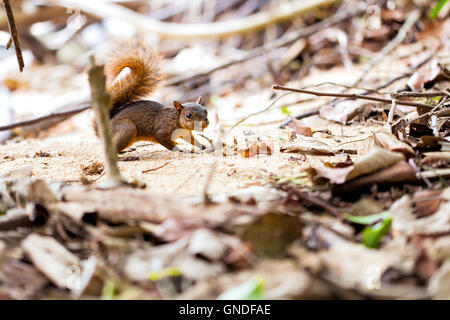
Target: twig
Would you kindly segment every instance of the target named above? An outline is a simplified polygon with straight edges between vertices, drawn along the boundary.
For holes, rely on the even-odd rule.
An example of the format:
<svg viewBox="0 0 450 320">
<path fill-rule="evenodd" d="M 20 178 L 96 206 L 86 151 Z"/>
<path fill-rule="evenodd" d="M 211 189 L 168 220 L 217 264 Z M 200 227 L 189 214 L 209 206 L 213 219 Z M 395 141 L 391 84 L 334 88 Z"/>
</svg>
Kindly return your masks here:
<svg viewBox="0 0 450 320">
<path fill-rule="evenodd" d="M 290 88 L 277 85 L 273 85 L 273 89 L 309 94 L 317 96 L 321 96 L 341 98 L 346 98 L 359 99 L 373 101 L 386 103 L 391 104 L 393 99 L 387 99 L 379 97 L 365 96 L 360 94 L 344 93 L 335 93 L 321 92 L 309 90 Z M 414 102 L 404 101 L 398 100 L 396 104 L 424 108 L 431 109 L 435 106 Z"/>
<path fill-rule="evenodd" d="M 106 79 L 104 73 L 104 65 L 96 65 L 94 57 L 90 56 L 90 67 L 88 71 L 88 76 L 91 89 L 92 103 L 96 116 L 96 120 L 98 131 L 103 143 L 106 168 L 108 175 L 104 183 L 104 187 L 114 187 L 122 185 L 125 182 L 120 173 L 117 163 L 117 152 L 112 137 L 112 131 L 109 116 L 109 111 L 111 107 L 111 98 L 105 87 Z"/>
<path fill-rule="evenodd" d="M 18 35 L 17 27 L 15 21 L 13 13 L 9 0 L 3 0 L 4 7 L 6 12 L 8 23 L 9 28 L 12 40 L 14 44 L 15 51 L 19 67 L 20 72 L 22 72 L 24 67 L 24 62 L 21 48 L 20 41 Z"/>
<path fill-rule="evenodd" d="M 52 113 L 44 116 L 28 120 L 18 122 L 3 126 L 0 126 L 0 131 L 10 130 L 19 127 L 24 127 L 33 125 L 50 119 L 57 118 L 67 118 L 86 110 L 92 107 L 90 106 L 92 105 L 84 105 L 80 107 L 72 110 Z"/>
<path fill-rule="evenodd" d="M 58 0 L 57 3 L 68 8 L 74 6 L 94 16 L 102 18 L 119 18 L 128 21 L 146 33 L 156 34 L 163 38 L 174 38 L 188 40 L 195 38 L 206 38 L 221 37 L 246 33 L 263 28 L 270 25 L 291 19 L 319 7 L 334 4 L 339 0 L 306 0 L 293 2 L 282 6 L 278 6 L 271 10 L 257 13 L 252 15 L 237 19 L 207 23 L 171 23 L 152 19 L 117 4 L 87 0 Z"/>
<path fill-rule="evenodd" d="M 436 114 L 438 117 L 443 115 L 440 114 L 441 111 L 445 111 L 445 109 L 438 112 L 439 109 L 446 103 L 448 99 L 444 98 L 432 109 L 428 112 L 427 112 L 408 121 L 408 125 L 409 124 L 416 121 Z"/>
<path fill-rule="evenodd" d="M 280 184 L 282 185 L 277 185 L 277 188 L 297 197 L 299 201 L 302 201 L 310 205 L 320 208 L 334 216 L 340 218 L 342 215 L 332 206 L 322 199 L 306 192 L 298 190 L 285 184 Z"/>
<path fill-rule="evenodd" d="M 295 116 L 294 118 L 298 120 L 299 120 L 310 117 L 311 116 L 319 114 L 319 110 L 317 109 L 315 109 Z M 283 128 L 288 125 L 288 124 L 292 122 L 292 117 L 290 117 L 280 125 L 279 128 Z"/>
<path fill-rule="evenodd" d="M 392 99 L 391 107 L 388 115 L 387 124 L 390 129 L 391 125 L 391 124 L 393 120 L 396 109 L 397 103 L 398 102 L 394 99 Z"/>
<path fill-rule="evenodd" d="M 415 10 L 409 14 L 407 19 L 398 32 L 395 38 L 390 41 L 378 54 L 377 56 L 365 65 L 362 71 L 359 76 L 352 84 L 352 86 L 357 86 L 364 78 L 373 68 L 375 66 L 382 60 L 405 39 L 409 30 L 413 27 L 420 17 L 420 13 L 419 10 Z"/>
<path fill-rule="evenodd" d="M 396 93 L 392 94 L 393 98 L 398 99 L 404 98 L 407 97 L 432 97 L 447 96 L 449 95 L 445 92 L 443 91 L 439 91 L 437 92 L 406 92 Z"/>
<path fill-rule="evenodd" d="M 239 58 L 230 60 L 208 70 L 190 75 L 176 77 L 169 79 L 164 83 L 168 86 L 175 85 L 197 78 L 207 76 L 219 70 L 224 69 L 232 65 L 244 62 L 261 55 L 273 49 L 288 45 L 290 43 L 295 41 L 300 38 L 305 38 L 321 30 L 332 26 L 336 24 L 360 14 L 365 10 L 360 8 L 352 12 L 338 13 L 328 19 L 322 21 L 299 30 L 293 31 L 276 40 L 266 44 L 263 46 L 249 51 Z"/>
<path fill-rule="evenodd" d="M 367 90 L 361 94 L 366 95 L 375 92 L 379 93 L 378 91 L 385 88 L 389 86 L 395 82 L 404 78 L 412 75 L 415 71 L 426 63 L 434 57 L 434 52 L 432 52 L 424 59 L 409 69 L 409 71 L 390 79 L 383 83 L 375 87 L 375 89 L 364 89 Z M 313 115 L 317 115 L 320 111 L 317 109 L 306 113 L 295 116 L 295 119 L 299 120 Z M 279 127 L 282 128 L 289 124 L 292 120 L 290 117 L 282 123 Z M 333 83 L 329 82 L 325 82 L 318 85 L 329 83 L 339 86 L 343 86 L 347 88 L 356 88 L 356 86 L 351 87 L 346 85 Z"/>
<path fill-rule="evenodd" d="M 6 50 L 9 50 L 13 43 L 13 41 L 12 36 L 8 41 L 5 47 Z"/>
<path fill-rule="evenodd" d="M 146 173 L 150 172 L 155 171 L 164 167 L 170 163 L 172 162 L 170 161 L 169 161 L 164 164 L 155 168 L 153 168 L 142 171 L 142 173 Z"/>
<path fill-rule="evenodd" d="M 250 118 L 250 117 L 263 113 L 267 111 L 274 106 L 276 102 L 280 100 L 282 98 L 292 93 L 292 92 L 281 95 L 274 100 L 265 108 L 261 110 L 250 114 L 240 120 L 233 125 L 230 130 L 231 131 L 237 126 L 239 125 Z"/>
</svg>

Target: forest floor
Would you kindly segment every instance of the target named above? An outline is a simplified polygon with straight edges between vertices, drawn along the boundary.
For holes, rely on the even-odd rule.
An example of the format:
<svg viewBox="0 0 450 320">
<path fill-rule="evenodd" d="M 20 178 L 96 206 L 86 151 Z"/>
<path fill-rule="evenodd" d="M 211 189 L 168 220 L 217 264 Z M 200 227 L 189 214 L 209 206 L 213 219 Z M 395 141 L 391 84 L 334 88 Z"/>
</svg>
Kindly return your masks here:
<svg viewBox="0 0 450 320">
<path fill-rule="evenodd" d="M 450 298 L 450 191 L 447 180 L 450 175 L 448 70 L 450 66 L 449 46 L 441 40 L 448 36 L 448 18 L 427 29 L 411 27 L 412 35 L 388 53 L 366 73 L 364 55 L 358 52 L 344 68 L 336 40 L 339 29 L 329 28 L 319 37 L 275 50 L 274 64 L 284 57 L 307 66 L 303 71 L 299 66 L 280 82 L 287 87 L 338 93 L 348 84 L 347 92 L 361 92 L 402 76 L 391 84 L 368 96 L 383 97 L 396 103 L 364 102 L 352 99 L 330 106 L 332 98 L 295 93 L 285 96 L 271 88 L 286 69 L 272 75 L 263 56 L 212 73 L 207 78 L 209 126 L 203 133 L 214 142 L 216 152 L 175 153 L 153 143 L 139 142 L 119 154 L 118 166 L 125 180 L 134 184 L 107 189 L 100 184 L 106 180 L 102 145 L 93 132 L 91 111 L 85 111 L 45 130 L 24 127 L 14 130 L 15 136 L 0 147 L 0 298 L 16 299 L 37 298 L 169 299 L 264 298 L 268 299 L 357 298 L 407 299 Z M 65 101 L 89 99 L 87 74 L 78 67 L 49 65 L 29 66 L 26 74 L 3 75 L 12 90 L 11 101 L 21 118 L 46 114 Z M 359 31 L 370 47 L 372 62 L 389 42 L 387 33 L 392 37 L 409 20 L 406 14 L 385 9 L 390 26 L 373 36 L 352 28 L 359 17 L 342 23 L 342 27 L 356 32 L 349 38 L 358 39 Z M 187 80 L 190 91 L 181 86 L 164 86 L 149 98 L 168 104 L 175 98 L 196 96 L 198 87 Z M 391 94 L 400 90 L 411 93 L 407 86 L 414 77 L 418 96 L 394 98 Z M 289 117 L 313 111 L 320 113 L 279 128 Z M 308 54 L 325 60 L 326 67 L 317 67 L 305 58 Z M 405 106 L 405 102 L 421 102 L 423 109 Z M 442 115 L 424 113 L 434 108 L 445 111 Z M 232 83 L 245 69 L 249 77 Z M 190 146 L 181 143 L 180 148 L 187 150 Z M 329 47 L 322 51 L 321 42 Z M 362 74 L 362 81 L 353 85 Z M 293 47 L 295 55 L 288 54 Z"/>
</svg>

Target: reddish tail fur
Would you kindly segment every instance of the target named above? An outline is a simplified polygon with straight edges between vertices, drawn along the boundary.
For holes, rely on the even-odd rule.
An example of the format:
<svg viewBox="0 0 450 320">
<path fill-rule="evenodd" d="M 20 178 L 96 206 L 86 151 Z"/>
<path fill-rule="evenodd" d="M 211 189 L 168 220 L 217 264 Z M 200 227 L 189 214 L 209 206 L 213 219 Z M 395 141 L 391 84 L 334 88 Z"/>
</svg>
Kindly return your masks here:
<svg viewBox="0 0 450 320">
<path fill-rule="evenodd" d="M 139 39 L 132 39 L 118 42 L 109 55 L 105 63 L 105 71 L 107 79 L 107 87 L 112 99 L 113 104 L 111 114 L 120 107 L 143 98 L 156 90 L 162 78 L 160 67 L 161 56 L 155 50 L 151 48 L 143 41 Z M 131 72 L 122 77 L 118 78 L 117 77 L 123 69 L 128 67 Z"/>
</svg>

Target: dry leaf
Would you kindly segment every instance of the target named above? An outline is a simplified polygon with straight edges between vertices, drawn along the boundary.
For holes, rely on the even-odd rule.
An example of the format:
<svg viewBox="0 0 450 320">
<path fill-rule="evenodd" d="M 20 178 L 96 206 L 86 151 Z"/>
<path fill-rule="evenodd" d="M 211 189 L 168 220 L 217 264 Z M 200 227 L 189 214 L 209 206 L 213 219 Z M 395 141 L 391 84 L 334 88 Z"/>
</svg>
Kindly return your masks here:
<svg viewBox="0 0 450 320">
<path fill-rule="evenodd" d="M 437 59 L 432 59 L 432 60 L 417 70 L 409 79 L 407 83 L 408 86 L 411 90 L 416 91 L 425 88 L 429 88 L 435 83 L 439 81 L 446 80 L 450 79 L 450 71 L 440 64 Z"/>
<path fill-rule="evenodd" d="M 244 148 L 239 148 L 237 151 L 240 156 L 244 158 L 247 158 L 252 157 L 258 155 L 264 155 L 262 154 L 271 155 L 273 152 L 273 146 L 264 141 L 255 141 L 257 140 L 249 142 Z"/>
<path fill-rule="evenodd" d="M 355 161 L 354 165 L 344 168 L 318 168 L 316 171 L 320 177 L 328 179 L 331 183 L 342 184 L 345 182 L 367 174 L 375 172 L 392 165 L 400 161 L 404 160 L 404 156 L 401 153 L 393 152 L 376 147 L 368 154 Z"/>
<path fill-rule="evenodd" d="M 294 141 L 287 144 L 283 146 L 280 150 L 283 152 L 300 152 L 308 154 L 319 155 L 332 155 L 344 152 L 353 154 L 357 152 L 354 150 L 347 150 L 339 148 L 335 148 L 322 141 L 315 138 L 303 136 L 298 136 Z"/>
<path fill-rule="evenodd" d="M 30 234 L 22 243 L 22 248 L 38 270 L 40 271 L 59 288 L 67 288 L 72 289 L 71 285 L 73 285 L 70 280 L 71 270 L 79 270 L 81 274 L 81 264 L 79 259 L 53 238 L 34 234 Z"/>
<path fill-rule="evenodd" d="M 310 127 L 308 126 L 303 125 L 302 122 L 292 117 L 291 118 L 292 121 L 287 125 L 295 132 L 293 133 L 298 134 L 309 137 L 312 137 L 312 131 Z"/>
</svg>

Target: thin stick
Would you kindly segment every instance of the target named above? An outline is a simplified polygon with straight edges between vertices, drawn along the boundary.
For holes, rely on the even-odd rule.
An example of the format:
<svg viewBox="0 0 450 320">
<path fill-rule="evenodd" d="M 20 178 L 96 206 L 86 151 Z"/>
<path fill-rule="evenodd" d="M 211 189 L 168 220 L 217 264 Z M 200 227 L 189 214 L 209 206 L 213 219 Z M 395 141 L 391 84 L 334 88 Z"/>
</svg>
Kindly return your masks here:
<svg viewBox="0 0 450 320">
<path fill-rule="evenodd" d="M 92 103 L 96 116 L 96 120 L 98 131 L 103 143 L 106 168 L 108 175 L 104 183 L 104 187 L 106 188 L 119 186 L 123 184 L 124 180 L 121 175 L 117 163 L 117 152 L 114 144 L 113 143 L 112 130 L 109 117 L 109 111 L 111 107 L 111 98 L 105 87 L 106 79 L 104 73 L 104 65 L 96 65 L 94 57 L 90 56 L 90 67 L 88 71 L 88 76 L 91 89 Z"/>
<path fill-rule="evenodd" d="M 71 110 L 62 112 L 58 112 L 53 113 L 40 117 L 29 120 L 18 122 L 3 126 L 0 126 L 0 131 L 10 130 L 19 127 L 24 127 L 33 125 L 38 123 L 44 121 L 55 118 L 67 118 L 86 110 L 92 107 L 90 106 L 92 105 L 83 105 L 83 106 L 76 109 Z"/>
<path fill-rule="evenodd" d="M 9 0 L 3 0 L 4 7 L 6 12 L 9 28 L 12 40 L 14 44 L 15 51 L 19 67 L 20 72 L 22 72 L 24 67 L 24 62 L 20 43 L 13 13 Z"/>
<path fill-rule="evenodd" d="M 366 95 L 371 93 L 376 92 L 389 86 L 399 80 L 412 75 L 417 69 L 421 67 L 430 60 L 434 57 L 435 52 L 433 52 L 424 59 L 415 65 L 410 68 L 408 72 L 399 75 L 395 77 L 390 79 L 383 83 L 375 87 L 375 89 L 368 89 L 361 95 Z M 317 115 L 320 111 L 317 109 L 306 113 L 295 116 L 294 118 L 299 120 L 313 115 Z M 290 117 L 282 123 L 279 127 L 282 128 L 289 124 L 292 120 Z M 352 86 L 352 87 L 340 84 L 332 83 L 335 85 L 343 86 L 347 88 L 354 88 L 357 86 Z M 326 83 L 328 82 L 323 82 Z"/>
<path fill-rule="evenodd" d="M 170 163 L 172 162 L 170 161 L 169 161 L 164 164 L 155 168 L 153 168 L 142 171 L 142 173 L 146 173 L 150 172 L 155 171 L 164 167 Z"/>
<path fill-rule="evenodd" d="M 265 108 L 261 110 L 250 114 L 240 120 L 233 125 L 230 130 L 231 131 L 236 127 L 242 123 L 247 120 L 251 117 L 265 112 L 272 108 L 275 104 L 278 101 L 282 98 L 292 93 L 291 91 L 291 93 L 287 93 L 282 95 L 278 97 L 273 101 Z"/>
<path fill-rule="evenodd" d="M 352 86 L 357 86 L 372 69 L 403 41 L 407 35 L 409 30 L 413 27 L 420 17 L 420 13 L 419 10 L 415 10 L 409 14 L 407 19 L 398 32 L 395 38 L 390 41 L 377 55 L 374 59 L 370 60 L 364 67 L 358 78 L 352 83 Z"/>
<path fill-rule="evenodd" d="M 397 103 L 398 102 L 394 99 L 393 98 L 390 110 L 388 115 L 387 124 L 390 129 L 391 125 L 391 124 L 393 120 L 396 109 Z"/>
<path fill-rule="evenodd" d="M 13 43 L 13 41 L 12 36 L 8 41 L 5 47 L 6 50 L 9 50 Z"/>
<path fill-rule="evenodd" d="M 308 192 L 298 190 L 294 188 L 284 184 L 280 184 L 275 187 L 297 197 L 299 201 L 302 201 L 310 205 L 320 208 L 334 216 L 339 218 L 342 216 L 338 211 L 338 210 L 324 200 L 311 194 L 306 193 Z"/>
<path fill-rule="evenodd" d="M 407 97 L 432 97 L 447 96 L 449 95 L 445 92 L 443 91 L 439 91 L 437 92 L 406 92 L 396 93 L 392 94 L 393 98 L 398 99 L 404 98 Z"/>
<path fill-rule="evenodd" d="M 290 88 L 277 85 L 274 85 L 272 88 L 276 90 L 279 90 L 295 92 L 309 94 L 317 96 L 321 96 L 341 98 L 346 98 L 359 99 L 373 101 L 386 103 L 391 104 L 393 99 L 387 99 L 379 97 L 363 96 L 365 95 L 346 93 L 335 93 L 321 92 L 309 90 Z M 431 109 L 434 107 L 429 105 L 420 103 L 405 101 L 398 100 L 396 104 L 417 107 Z"/>
<path fill-rule="evenodd" d="M 409 124 L 423 118 L 431 116 L 435 114 L 436 114 L 439 116 L 440 116 L 438 110 L 443 106 L 444 106 L 447 101 L 448 98 L 443 98 L 435 107 L 428 112 L 414 118 L 409 121 L 408 124 Z M 442 111 L 444 110 L 439 110 Z"/>
</svg>

